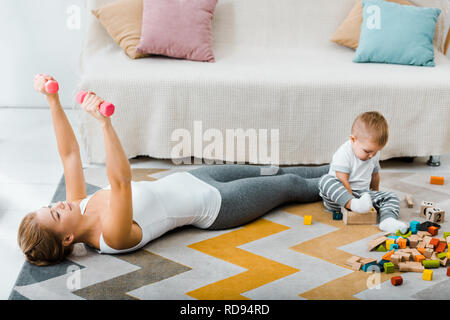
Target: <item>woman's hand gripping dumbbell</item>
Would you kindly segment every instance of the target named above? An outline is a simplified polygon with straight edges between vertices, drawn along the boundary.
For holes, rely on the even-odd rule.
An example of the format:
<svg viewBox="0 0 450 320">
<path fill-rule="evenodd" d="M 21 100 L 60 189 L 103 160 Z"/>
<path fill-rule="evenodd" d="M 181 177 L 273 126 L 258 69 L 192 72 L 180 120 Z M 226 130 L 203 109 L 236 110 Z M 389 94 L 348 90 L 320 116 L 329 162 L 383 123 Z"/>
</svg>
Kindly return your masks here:
<svg viewBox="0 0 450 320">
<path fill-rule="evenodd" d="M 93 96 L 101 100 L 98 111 L 105 117 L 109 117 L 114 113 L 115 107 L 112 103 L 108 102 L 106 102 L 98 97 L 92 92 L 80 91 L 76 96 L 76 98 L 77 102 L 83 105 L 84 102 L 87 96 L 89 99 L 90 94 L 93 94 Z"/>
<path fill-rule="evenodd" d="M 57 93 L 59 89 L 59 86 L 57 81 L 52 77 L 46 74 L 37 74 L 34 78 L 34 88 L 38 91 L 46 95 L 53 94 Z"/>
</svg>

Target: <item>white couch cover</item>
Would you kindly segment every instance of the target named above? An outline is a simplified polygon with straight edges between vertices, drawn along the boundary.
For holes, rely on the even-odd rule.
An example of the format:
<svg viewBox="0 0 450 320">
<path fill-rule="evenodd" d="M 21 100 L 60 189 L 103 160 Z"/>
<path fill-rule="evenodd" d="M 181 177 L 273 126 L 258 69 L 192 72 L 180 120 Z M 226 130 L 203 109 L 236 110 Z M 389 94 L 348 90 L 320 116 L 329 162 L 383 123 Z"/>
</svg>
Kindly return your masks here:
<svg viewBox="0 0 450 320">
<path fill-rule="evenodd" d="M 105 163 L 105 151 L 101 129 L 97 121 L 81 109 L 75 101 L 75 93 L 81 89 L 90 90 L 117 106 L 112 121 L 128 158 L 143 154 L 156 158 L 171 158 L 172 148 L 180 142 L 170 140 L 175 129 L 185 128 L 193 134 L 194 121 L 202 121 L 202 131 L 212 128 L 221 130 L 225 138 L 226 129 L 279 129 L 279 164 L 320 164 L 330 162 L 333 152 L 348 138 L 353 120 L 361 111 L 376 110 L 382 112 L 390 124 L 390 136 L 388 144 L 381 152 L 381 160 L 393 157 L 438 155 L 450 152 L 450 60 L 435 47 L 435 67 L 423 67 L 373 63 L 363 64 L 353 63 L 354 50 L 333 43 L 329 39 L 348 14 L 356 0 L 218 0 L 213 22 L 215 63 L 197 62 L 157 56 L 134 60 L 127 57 L 122 50 L 109 36 L 90 10 L 113 0 L 89 0 L 87 4 L 87 32 L 80 61 L 81 78 L 73 95 L 73 107 L 77 110 L 83 159 L 91 163 Z M 249 153 L 248 149 L 223 154 L 221 161 L 236 161 L 237 152 Z M 275 160 L 246 158 L 245 162 L 265 164 Z M 202 149 L 193 148 L 187 155 L 202 158 Z M 210 143 L 205 140 L 204 147 Z"/>
</svg>

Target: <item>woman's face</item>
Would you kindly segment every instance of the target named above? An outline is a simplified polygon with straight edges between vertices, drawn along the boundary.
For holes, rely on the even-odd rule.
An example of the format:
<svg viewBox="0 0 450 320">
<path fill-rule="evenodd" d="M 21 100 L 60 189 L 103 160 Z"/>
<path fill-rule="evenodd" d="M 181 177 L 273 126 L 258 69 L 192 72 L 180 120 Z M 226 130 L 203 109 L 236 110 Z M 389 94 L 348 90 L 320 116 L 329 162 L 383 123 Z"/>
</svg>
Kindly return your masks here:
<svg viewBox="0 0 450 320">
<path fill-rule="evenodd" d="M 37 217 L 39 221 L 44 227 L 57 233 L 64 237 L 68 235 L 73 234 L 79 224 L 81 217 L 81 212 L 80 208 L 78 204 L 73 202 L 68 202 L 70 203 L 60 201 L 51 207 L 43 207 L 37 210 Z"/>
</svg>

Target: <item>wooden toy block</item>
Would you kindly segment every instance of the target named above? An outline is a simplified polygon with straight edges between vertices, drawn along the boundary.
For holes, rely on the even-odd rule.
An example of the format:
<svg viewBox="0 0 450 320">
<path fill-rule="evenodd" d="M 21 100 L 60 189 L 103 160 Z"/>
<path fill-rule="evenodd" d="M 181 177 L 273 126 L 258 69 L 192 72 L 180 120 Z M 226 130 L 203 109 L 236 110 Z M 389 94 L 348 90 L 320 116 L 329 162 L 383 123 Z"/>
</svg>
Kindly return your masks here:
<svg viewBox="0 0 450 320">
<path fill-rule="evenodd" d="M 423 238 L 423 242 L 425 245 L 425 247 L 429 245 L 431 240 L 432 240 L 432 237 L 430 236 L 426 236 Z"/>
<path fill-rule="evenodd" d="M 394 264 L 390 262 L 385 262 L 383 266 L 384 266 L 384 270 L 386 274 L 393 273 L 395 272 L 395 268 Z"/>
<path fill-rule="evenodd" d="M 399 271 L 404 272 L 423 272 L 424 268 L 425 269 L 421 263 L 415 262 L 402 262 L 398 264 L 399 270 Z"/>
<path fill-rule="evenodd" d="M 450 232 L 444 232 L 443 236 L 445 239 L 450 236 Z"/>
<path fill-rule="evenodd" d="M 402 261 L 409 261 L 411 257 L 411 254 L 406 252 L 401 253 L 400 255 L 402 259 Z"/>
<path fill-rule="evenodd" d="M 397 254 L 393 254 L 392 256 L 391 254 L 390 261 L 390 262 L 394 264 L 394 265 L 398 265 L 401 261 L 401 256 Z"/>
<path fill-rule="evenodd" d="M 428 228 L 428 232 L 433 236 L 437 235 L 438 231 L 438 228 L 433 226 L 432 226 Z"/>
<path fill-rule="evenodd" d="M 346 265 L 351 267 L 352 269 L 356 271 L 360 270 L 361 267 L 361 263 L 359 262 L 361 259 L 361 258 L 357 256 L 353 256 L 346 261 Z"/>
<path fill-rule="evenodd" d="M 304 225 L 311 225 L 312 223 L 312 216 L 309 215 L 305 215 L 304 218 Z"/>
<path fill-rule="evenodd" d="M 428 222 L 429 221 L 436 223 L 441 223 L 445 221 L 445 212 L 443 209 L 435 207 L 431 207 L 433 208 L 426 208 L 425 211 L 425 218 Z"/>
<path fill-rule="evenodd" d="M 446 256 L 449 260 L 450 258 L 450 251 L 448 251 Z"/>
<path fill-rule="evenodd" d="M 408 208 L 413 208 L 414 204 L 414 202 L 412 196 L 410 194 L 406 194 L 405 196 L 405 200 Z"/>
<path fill-rule="evenodd" d="M 350 210 L 348 210 L 344 207 L 341 207 L 341 211 L 343 215 L 343 220 L 346 225 L 372 225 L 377 223 L 377 211 L 372 207 L 370 211 L 366 213 L 360 214 L 362 213 L 357 213 Z"/>
<path fill-rule="evenodd" d="M 423 277 L 422 275 L 423 280 L 430 281 L 432 280 L 433 274 L 433 270 L 425 269 L 423 272 Z"/>
<path fill-rule="evenodd" d="M 384 255 L 382 257 L 383 261 L 384 260 L 390 261 L 391 256 L 394 254 L 395 250 L 392 250 L 390 251 Z"/>
<path fill-rule="evenodd" d="M 398 244 L 392 244 L 391 247 L 391 249 L 399 249 L 399 248 Z"/>
<path fill-rule="evenodd" d="M 430 184 L 440 185 L 444 185 L 444 177 L 436 176 L 431 176 L 430 179 Z"/>
<path fill-rule="evenodd" d="M 435 249 L 435 250 L 437 253 L 441 253 L 444 252 L 447 247 L 447 243 L 445 242 L 439 242 L 439 243 Z"/>
<path fill-rule="evenodd" d="M 387 252 L 386 248 L 382 245 L 384 244 L 380 244 L 376 249 L 375 251 L 380 252 Z"/>
<path fill-rule="evenodd" d="M 450 276 L 450 267 L 448 267 L 447 270 L 447 276 Z"/>
<path fill-rule="evenodd" d="M 391 280 L 392 285 L 397 286 L 401 285 L 403 282 L 403 278 L 400 276 L 394 276 L 396 277 L 392 277 Z"/>
<path fill-rule="evenodd" d="M 428 244 L 427 246 L 426 244 L 426 249 L 433 249 L 434 251 L 434 246 L 430 244 Z"/>
<path fill-rule="evenodd" d="M 385 242 L 388 238 L 387 239 L 384 235 L 383 237 L 376 238 L 371 240 L 368 245 L 368 250 L 371 251 L 377 247 Z"/>
<path fill-rule="evenodd" d="M 417 234 L 420 238 L 424 238 L 426 236 L 431 236 L 431 234 L 427 231 L 418 231 Z"/>
<path fill-rule="evenodd" d="M 376 259 L 370 258 L 365 258 L 359 261 L 361 264 L 363 266 L 370 263 L 376 262 Z"/>
<path fill-rule="evenodd" d="M 431 268 L 439 268 L 440 266 L 440 261 L 438 260 L 423 260 L 422 263 L 423 266 L 428 269 Z"/>
<path fill-rule="evenodd" d="M 434 251 L 430 259 L 431 260 L 439 260 L 439 258 L 438 258 L 436 253 Z"/>
<path fill-rule="evenodd" d="M 426 218 L 425 211 L 428 208 L 430 208 L 434 207 L 434 202 L 424 201 L 423 200 L 420 207 L 419 216 Z"/>
<path fill-rule="evenodd" d="M 421 263 L 424 259 L 425 261 L 425 256 L 421 255 L 417 255 L 414 257 L 414 261 L 417 262 Z"/>
<path fill-rule="evenodd" d="M 419 253 L 423 255 L 425 250 L 425 248 L 418 248 L 416 249 L 420 252 Z"/>
<path fill-rule="evenodd" d="M 448 260 L 449 259 L 445 258 L 441 260 L 440 261 L 441 266 L 445 266 L 443 267 L 447 266 Z"/>
<path fill-rule="evenodd" d="M 396 236 L 397 236 L 401 237 L 406 239 L 406 238 L 410 237 L 412 233 L 411 232 L 411 231 L 406 232 L 408 233 L 403 234 L 398 230 L 397 229 Z"/>
<path fill-rule="evenodd" d="M 423 255 L 428 259 L 430 259 L 434 251 L 432 250 L 434 249 L 426 248 L 424 251 Z"/>
</svg>

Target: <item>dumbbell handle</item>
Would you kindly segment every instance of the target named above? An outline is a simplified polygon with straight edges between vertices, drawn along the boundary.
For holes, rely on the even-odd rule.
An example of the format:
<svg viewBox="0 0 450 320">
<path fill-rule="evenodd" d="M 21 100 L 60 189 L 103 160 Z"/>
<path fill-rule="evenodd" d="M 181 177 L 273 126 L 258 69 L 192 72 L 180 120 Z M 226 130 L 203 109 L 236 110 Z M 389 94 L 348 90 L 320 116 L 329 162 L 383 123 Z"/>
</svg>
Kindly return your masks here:
<svg viewBox="0 0 450 320">
<path fill-rule="evenodd" d="M 57 81 L 53 80 L 46 80 L 45 86 L 45 90 L 49 93 L 52 94 L 58 92 L 59 88 L 59 85 Z M 49 75 L 41 74 L 37 74 L 35 77 L 35 79 L 39 77 L 40 76 L 47 76 Z"/>
<path fill-rule="evenodd" d="M 115 107 L 112 103 L 108 102 L 105 101 L 100 104 L 99 112 L 105 116 L 108 117 L 112 115 L 114 113 Z M 86 95 L 89 93 L 83 90 L 82 90 L 76 95 L 76 99 L 79 104 L 82 104 Z"/>
</svg>

